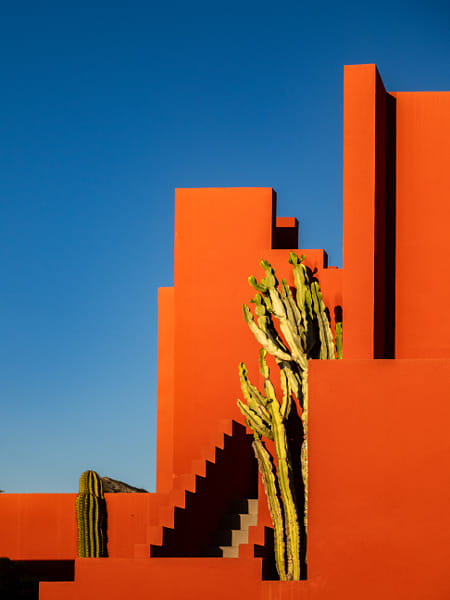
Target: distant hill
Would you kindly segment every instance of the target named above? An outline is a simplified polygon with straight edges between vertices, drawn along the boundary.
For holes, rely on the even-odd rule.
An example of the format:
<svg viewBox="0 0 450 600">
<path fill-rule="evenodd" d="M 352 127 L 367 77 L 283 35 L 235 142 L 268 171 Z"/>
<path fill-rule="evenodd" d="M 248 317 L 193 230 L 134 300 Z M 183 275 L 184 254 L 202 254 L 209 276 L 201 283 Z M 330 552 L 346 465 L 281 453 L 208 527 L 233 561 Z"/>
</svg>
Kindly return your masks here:
<svg viewBox="0 0 450 600">
<path fill-rule="evenodd" d="M 129 485 L 121 481 L 112 479 L 108 477 L 101 477 L 103 484 L 104 492 L 109 493 L 148 493 L 147 490 Z"/>
</svg>

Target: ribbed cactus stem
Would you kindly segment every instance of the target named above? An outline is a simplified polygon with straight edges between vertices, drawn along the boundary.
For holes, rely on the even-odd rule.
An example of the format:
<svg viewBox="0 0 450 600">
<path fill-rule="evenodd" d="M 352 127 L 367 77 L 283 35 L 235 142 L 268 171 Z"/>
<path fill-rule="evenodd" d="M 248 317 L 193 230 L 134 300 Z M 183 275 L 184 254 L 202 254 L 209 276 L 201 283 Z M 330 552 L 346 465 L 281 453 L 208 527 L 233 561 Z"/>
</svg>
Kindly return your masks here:
<svg viewBox="0 0 450 600">
<path fill-rule="evenodd" d="M 335 338 L 336 354 L 337 359 L 342 359 L 343 336 L 342 323 L 343 322 L 337 322 L 336 325 L 336 334 Z"/>
<path fill-rule="evenodd" d="M 300 538 L 295 499 L 293 491 L 292 480 L 292 467 L 288 447 L 286 431 L 281 414 L 280 406 L 274 394 L 272 384 L 268 378 L 265 382 L 266 397 L 271 399 L 268 405 L 269 410 L 272 416 L 272 428 L 274 437 L 275 451 L 277 458 L 277 476 L 280 492 L 283 502 L 283 508 L 286 533 L 287 577 L 288 580 L 300 580 Z"/>
<path fill-rule="evenodd" d="M 255 320 L 250 308 L 244 305 L 244 318 L 253 334 L 262 347 L 260 353 L 260 372 L 264 379 L 264 394 L 249 382 L 246 366 L 242 362 L 239 368 L 242 391 L 247 404 L 238 400 L 238 405 L 254 435 L 254 449 L 262 476 L 274 527 L 276 563 L 281 580 L 298 580 L 301 576 L 299 511 L 301 507 L 296 503 L 293 473 L 286 426 L 292 404 L 296 398 L 302 410 L 303 438 L 300 451 L 301 471 L 304 489 L 304 525 L 306 533 L 308 524 L 308 358 L 333 359 L 342 357 L 342 323 L 336 323 L 336 341 L 334 341 L 327 310 L 324 303 L 318 282 L 310 277 L 310 272 L 296 254 L 291 251 L 289 258 L 293 271 L 296 292 L 295 297 L 285 279 L 279 285 L 272 267 L 267 261 L 260 261 L 266 275 L 259 283 L 253 275 L 248 281 L 258 293 L 251 302 L 255 305 Z M 265 359 L 267 354 L 273 356 L 280 370 L 280 383 L 283 396 L 281 404 L 277 399 Z M 267 450 L 261 441 L 261 435 L 274 441 L 276 458 L 276 470 Z"/>
<path fill-rule="evenodd" d="M 320 342 L 320 350 L 319 359 L 335 359 L 335 349 L 332 332 L 330 326 L 328 318 L 326 314 L 326 309 L 319 286 L 317 282 L 311 282 L 311 288 L 313 303 L 313 309 L 317 319 L 319 330 Z"/>
<path fill-rule="evenodd" d="M 304 491 L 304 521 L 305 533 L 308 529 L 308 472 L 309 468 L 308 453 L 308 372 L 305 372 L 303 376 L 302 386 L 303 400 L 302 418 L 303 432 L 303 439 L 301 447 L 301 462 L 302 476 Z"/>
<path fill-rule="evenodd" d="M 260 435 L 264 435 L 269 439 L 273 439 L 273 435 L 271 429 L 271 418 L 267 408 L 267 400 L 248 379 L 247 369 L 244 363 L 239 364 L 239 373 L 241 386 L 247 405 L 238 400 L 237 403 L 244 417 L 248 420 L 253 431 Z"/>
<path fill-rule="evenodd" d="M 106 505 L 103 490 L 103 485 L 101 479 L 97 473 L 93 471 L 86 471 L 81 475 L 80 482 L 80 492 L 77 496 L 76 501 L 76 508 L 78 528 L 78 555 L 81 557 L 106 557 L 107 553 L 106 540 L 107 540 L 106 519 Z"/>
<path fill-rule="evenodd" d="M 290 360 L 290 354 L 279 344 L 270 331 L 265 331 L 253 320 L 253 316 L 249 308 L 245 305 L 243 305 L 244 317 L 245 320 L 256 339 L 270 354 L 281 360 Z"/>
<path fill-rule="evenodd" d="M 274 528 L 274 541 L 275 559 L 278 573 L 282 581 L 287 580 L 285 561 L 285 552 L 284 529 L 283 516 L 278 496 L 273 464 L 269 453 L 260 438 L 255 436 L 253 444 L 252 444 L 262 478 L 263 483 Z"/>
</svg>

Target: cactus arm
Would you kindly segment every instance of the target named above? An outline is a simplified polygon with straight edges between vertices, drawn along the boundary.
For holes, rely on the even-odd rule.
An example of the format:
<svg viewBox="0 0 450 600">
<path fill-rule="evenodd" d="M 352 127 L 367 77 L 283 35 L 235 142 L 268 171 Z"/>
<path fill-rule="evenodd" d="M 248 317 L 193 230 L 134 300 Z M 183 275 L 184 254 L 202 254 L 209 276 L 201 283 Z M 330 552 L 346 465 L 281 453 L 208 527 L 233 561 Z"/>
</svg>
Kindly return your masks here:
<svg viewBox="0 0 450 600">
<path fill-rule="evenodd" d="M 278 319 L 281 331 L 291 352 L 293 359 L 300 365 L 302 369 L 306 369 L 306 359 L 302 350 L 300 338 L 298 336 L 298 330 L 295 322 L 291 321 L 288 316 L 287 308 L 279 292 L 271 287 L 269 291 L 272 302 L 274 316 Z M 288 304 L 287 299 L 286 304 Z"/>
<path fill-rule="evenodd" d="M 273 466 L 270 456 L 263 443 L 256 435 L 252 444 L 255 456 L 257 460 L 268 502 L 270 512 L 274 528 L 274 545 L 277 570 L 282 581 L 287 580 L 285 560 L 285 546 L 284 535 L 283 516 L 278 496 Z"/>
<path fill-rule="evenodd" d="M 335 338 L 336 354 L 337 359 L 342 359 L 343 339 L 343 335 L 342 322 L 337 322 L 336 325 L 336 334 Z"/>
<path fill-rule="evenodd" d="M 307 268 L 302 263 L 305 257 L 303 254 L 300 258 L 293 252 L 289 253 L 289 262 L 293 267 L 294 282 L 297 291 L 296 296 L 296 302 L 300 312 L 305 333 L 304 336 L 304 350 L 308 356 L 315 343 L 315 336 L 313 320 L 312 301 L 309 278 Z"/>
<path fill-rule="evenodd" d="M 291 407 L 291 393 L 289 385 L 289 379 L 284 370 L 280 370 L 280 379 L 283 396 L 281 407 L 281 415 L 284 422 L 287 419 L 289 415 Z"/>
<path fill-rule="evenodd" d="M 306 354 L 308 349 L 307 345 L 306 326 L 303 322 L 302 315 L 294 299 L 290 288 L 287 284 L 285 280 L 282 280 L 283 297 L 285 302 L 287 316 L 295 335 L 298 336 L 301 353 Z"/>
<path fill-rule="evenodd" d="M 259 283 L 256 278 L 255 276 L 251 276 L 247 279 L 249 283 L 257 292 L 265 294 L 267 290 L 266 284 L 265 286 L 264 282 Z"/>
<path fill-rule="evenodd" d="M 326 307 L 323 301 L 318 282 L 311 282 L 311 288 L 313 303 L 313 307 L 317 320 L 319 328 L 319 334 L 321 343 L 320 346 L 320 359 L 335 359 L 335 354 L 333 337 L 328 319 L 325 311 Z"/>
<path fill-rule="evenodd" d="M 290 360 L 291 356 L 286 350 L 282 348 L 279 342 L 271 334 L 270 330 L 264 331 L 254 322 L 253 316 L 248 306 L 244 304 L 243 306 L 244 318 L 254 336 L 260 345 L 264 347 L 267 351 L 267 352 L 280 360 Z"/>
<path fill-rule="evenodd" d="M 278 282 L 275 277 L 273 269 L 268 261 L 261 261 L 261 266 L 265 269 L 266 275 L 264 280 L 270 300 L 271 311 L 273 315 L 279 322 L 281 332 L 294 360 L 306 368 L 304 357 L 302 353 L 301 342 L 299 338 L 297 325 L 293 316 L 292 311 L 282 285 L 283 293 L 282 295 L 276 286 Z"/>
<path fill-rule="evenodd" d="M 308 358 L 311 358 L 311 352 L 316 342 L 317 335 L 313 317 L 312 298 L 311 292 L 310 288 L 306 288 L 305 293 L 305 314 L 306 340 L 307 354 Z"/>
<path fill-rule="evenodd" d="M 293 324 L 293 328 L 296 335 L 301 336 L 303 328 L 301 322 L 302 320 L 301 313 L 293 298 L 291 290 L 284 278 L 281 283 L 282 287 L 282 296 L 285 304 L 288 320 Z"/>
<path fill-rule="evenodd" d="M 303 254 L 300 258 L 293 252 L 289 252 L 289 262 L 293 268 L 294 281 L 297 292 L 296 297 L 297 304 L 301 313 L 305 312 L 305 290 L 308 289 L 309 279 L 306 267 L 302 263 L 305 257 Z"/>
<path fill-rule="evenodd" d="M 286 531 L 287 578 L 290 580 L 300 580 L 300 537 L 298 520 L 296 514 L 296 504 L 292 486 L 292 467 L 289 454 L 286 430 L 284 425 L 279 403 L 276 398 L 274 389 L 270 379 L 266 379 L 264 384 L 266 397 L 268 400 L 268 407 L 272 417 L 272 428 L 277 459 L 277 479 L 283 503 L 284 519 Z"/>
<path fill-rule="evenodd" d="M 241 363 L 239 369 L 240 382 L 244 397 L 250 408 L 259 414 L 265 421 L 269 421 L 270 417 L 266 408 L 267 402 L 266 398 L 259 391 L 250 381 L 248 378 L 247 370 L 244 363 Z"/>
<path fill-rule="evenodd" d="M 297 371 L 293 367 L 292 363 L 280 362 L 279 364 L 280 368 L 284 371 L 288 379 L 289 383 L 290 392 L 295 395 L 298 400 L 301 407 L 304 408 L 303 391 L 303 387 L 302 382 L 306 375 L 307 376 L 305 371 L 301 372 L 301 378 Z"/>
<path fill-rule="evenodd" d="M 285 339 L 281 338 L 278 331 L 275 327 L 273 321 L 273 316 L 280 321 L 285 314 L 286 308 L 284 299 L 277 288 L 270 287 L 265 295 L 257 294 L 251 302 L 255 304 L 255 314 L 257 318 L 258 325 L 262 331 L 272 338 L 281 349 L 287 353 L 293 353 L 289 345 L 294 344 L 295 348 L 297 345 L 296 338 L 286 326 L 286 320 L 284 318 L 283 327 L 279 327 Z"/>
<path fill-rule="evenodd" d="M 265 379 L 269 377 L 270 373 L 269 369 L 266 362 L 267 351 L 263 348 L 261 348 L 259 354 L 259 369 L 262 376 Z M 266 403 L 267 405 L 267 401 L 266 399 Z"/>
<path fill-rule="evenodd" d="M 264 435 L 269 439 L 273 439 L 273 435 L 271 429 L 271 417 L 266 407 L 267 403 L 267 399 L 259 391 L 249 380 L 246 365 L 240 362 L 239 369 L 239 374 L 242 392 L 247 403 L 246 406 L 239 398 L 237 401 L 238 406 L 245 418 L 250 421 L 250 427 L 260 435 Z M 261 352 L 266 352 L 262 348 Z"/>
<path fill-rule="evenodd" d="M 240 381 L 243 393 L 246 400 L 257 406 L 262 408 L 262 416 L 268 419 L 269 415 L 266 409 L 267 401 L 263 394 L 260 393 L 256 386 L 251 383 L 248 377 L 248 372 L 245 363 L 240 363 L 239 368 L 239 373 Z M 261 412 L 261 411 L 257 410 L 257 412 Z"/>
<path fill-rule="evenodd" d="M 308 523 L 308 474 L 309 470 L 308 453 L 308 378 L 308 371 L 304 375 L 302 383 L 302 393 L 303 399 L 301 420 L 302 418 L 303 432 L 303 440 L 300 453 L 301 459 L 301 465 L 302 477 L 304 492 L 304 513 L 303 517 L 304 521 L 305 531 L 307 531 Z"/>
<path fill-rule="evenodd" d="M 271 431 L 270 426 L 271 425 L 267 426 L 261 418 L 252 410 L 238 399 L 237 404 L 240 410 L 244 417 L 250 421 L 250 427 L 259 434 L 265 436 L 272 441 L 273 435 Z"/>
<path fill-rule="evenodd" d="M 299 553 L 300 549 L 299 530 L 299 526 L 296 514 L 294 495 L 291 486 L 292 475 L 291 473 L 292 469 L 288 454 L 286 429 L 283 424 L 279 408 L 275 408 L 273 429 L 276 455 L 277 455 L 277 464 L 278 482 L 283 502 L 284 514 L 286 529 L 287 578 L 291 580 L 300 580 L 300 566 Z M 274 402 L 273 407 L 280 406 Z"/>
</svg>

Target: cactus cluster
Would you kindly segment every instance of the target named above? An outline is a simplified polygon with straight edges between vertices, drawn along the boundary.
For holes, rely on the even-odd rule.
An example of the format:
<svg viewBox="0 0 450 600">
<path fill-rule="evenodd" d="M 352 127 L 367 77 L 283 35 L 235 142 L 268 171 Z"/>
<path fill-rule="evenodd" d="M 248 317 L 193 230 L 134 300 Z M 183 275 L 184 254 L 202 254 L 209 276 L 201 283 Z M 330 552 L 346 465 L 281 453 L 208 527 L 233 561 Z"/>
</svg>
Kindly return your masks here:
<svg viewBox="0 0 450 600">
<path fill-rule="evenodd" d="M 94 471 L 85 471 L 80 478 L 80 491 L 76 499 L 76 509 L 78 529 L 78 557 L 93 558 L 107 557 L 107 514 L 102 481 L 99 475 Z"/>
<path fill-rule="evenodd" d="M 333 359 L 342 357 L 342 323 L 336 323 L 336 337 L 334 341 L 326 306 L 323 301 L 319 285 L 303 262 L 305 256 L 299 257 L 291 251 L 289 261 L 292 266 L 295 286 L 294 294 L 285 279 L 279 284 L 272 266 L 266 261 L 260 261 L 266 276 L 258 282 L 255 277 L 249 277 L 249 282 L 257 293 L 251 301 L 254 305 L 254 315 L 248 306 L 243 304 L 244 318 L 260 346 L 260 372 L 264 379 L 264 392 L 259 391 L 250 381 L 245 363 L 240 363 L 239 370 L 241 388 L 245 401 L 238 400 L 238 405 L 253 433 L 254 438 L 253 447 L 264 484 L 274 528 L 275 556 L 277 569 L 281 580 L 299 580 L 301 576 L 301 544 L 299 513 L 303 513 L 302 518 L 305 533 L 307 529 L 308 505 L 308 458 L 307 443 L 308 421 L 308 358 Z M 304 496 L 303 506 L 299 506 L 296 497 L 294 463 L 286 427 L 291 412 L 292 404 L 296 401 L 300 405 L 303 430 L 300 457 Z M 266 359 L 267 355 L 272 356 L 279 368 L 282 399 L 278 400 Z M 262 437 L 273 442 L 275 457 L 272 457 Z"/>
</svg>

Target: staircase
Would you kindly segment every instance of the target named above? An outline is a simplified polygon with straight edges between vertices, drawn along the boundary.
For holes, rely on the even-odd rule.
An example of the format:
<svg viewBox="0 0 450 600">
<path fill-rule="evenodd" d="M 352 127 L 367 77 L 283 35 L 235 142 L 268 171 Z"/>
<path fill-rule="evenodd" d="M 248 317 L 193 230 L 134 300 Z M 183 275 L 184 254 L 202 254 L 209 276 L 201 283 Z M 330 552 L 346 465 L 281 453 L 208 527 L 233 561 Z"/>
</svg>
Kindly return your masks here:
<svg viewBox="0 0 450 600">
<path fill-rule="evenodd" d="M 249 542 L 249 527 L 256 525 L 258 504 L 256 498 L 258 491 L 257 467 L 251 444 L 252 439 L 241 424 L 234 422 L 221 435 L 222 444 L 216 436 L 215 445 L 205 450 L 204 459 L 193 463 L 191 472 L 175 477 L 172 491 L 167 494 L 155 494 L 152 514 L 144 514 L 141 509 L 145 504 L 134 503 L 132 508 L 128 504 L 132 499 L 128 493 L 123 500 L 115 498 L 115 522 L 119 525 L 138 518 L 141 523 L 147 523 L 147 533 L 130 548 L 129 554 L 113 555 L 104 559 L 75 559 L 75 582 L 40 584 L 40 598 L 46 600 L 90 597 L 96 587 L 103 586 L 98 592 L 104 593 L 106 585 L 113 597 L 126 581 L 133 581 L 136 588 L 136 598 L 145 597 L 149 590 L 164 585 L 163 598 L 170 588 L 167 578 L 176 580 L 177 570 L 191 581 L 191 574 L 198 568 L 202 572 L 216 573 L 215 578 L 224 577 L 220 594 L 211 580 L 211 590 L 220 596 L 234 579 L 242 576 L 243 565 L 256 575 L 260 574 L 261 562 L 252 557 L 230 562 L 224 572 L 216 557 L 239 557 L 239 546 Z M 125 535 L 119 526 L 114 547 L 123 547 L 120 536 Z"/>
<path fill-rule="evenodd" d="M 220 546 L 235 546 L 248 540 L 248 526 L 256 522 L 253 514 L 249 519 L 248 510 L 256 511 L 257 504 L 248 500 L 237 501 L 236 498 L 254 498 L 257 494 L 257 469 L 251 446 L 251 438 L 242 425 L 233 422 L 231 435 L 223 435 L 223 448 L 215 447 L 214 461 L 207 460 L 203 464 L 203 475 L 197 474 L 192 480 L 190 475 L 184 475 L 176 479 L 174 489 L 165 505 L 161 507 L 157 526 L 152 527 L 149 532 L 150 552 L 151 557 L 190 557 L 223 556 Z M 213 542 L 214 534 L 219 531 L 222 538 L 222 543 Z M 191 490 L 178 488 L 191 482 Z M 224 525 L 227 518 L 230 525 Z"/>
<path fill-rule="evenodd" d="M 220 556 L 224 558 L 239 558 L 239 546 L 242 544 L 248 544 L 249 538 L 249 526 L 257 526 L 258 508 L 258 499 L 241 499 L 232 501 L 227 514 L 223 517 L 219 529 L 212 535 L 211 545 L 207 550 L 209 556 Z"/>
</svg>

